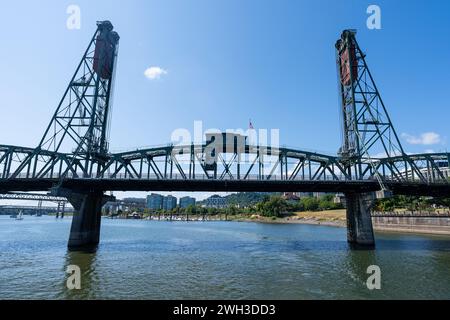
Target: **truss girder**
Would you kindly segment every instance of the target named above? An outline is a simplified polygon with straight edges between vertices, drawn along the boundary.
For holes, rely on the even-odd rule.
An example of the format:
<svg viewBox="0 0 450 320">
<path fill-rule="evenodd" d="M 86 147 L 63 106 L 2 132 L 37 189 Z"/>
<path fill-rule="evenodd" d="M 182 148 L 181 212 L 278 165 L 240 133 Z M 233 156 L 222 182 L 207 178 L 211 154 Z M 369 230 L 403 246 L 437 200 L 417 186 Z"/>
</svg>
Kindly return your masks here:
<svg viewBox="0 0 450 320">
<path fill-rule="evenodd" d="M 0 146 L 0 179 L 8 179 L 12 177 L 23 179 L 58 179 L 65 173 L 67 178 L 106 179 L 191 180 L 268 180 L 291 181 L 324 181 L 375 180 L 375 174 L 381 176 L 384 181 L 435 183 L 449 183 L 449 164 L 450 154 L 446 153 L 410 155 L 375 159 L 363 159 L 348 169 L 339 157 L 285 148 L 273 149 L 247 145 L 244 153 L 221 153 L 212 169 L 205 164 L 205 153 L 206 145 L 194 145 L 183 147 L 170 146 L 106 155 L 104 164 L 99 170 L 85 167 L 83 163 L 69 154 L 12 146 Z M 362 167 L 360 176 L 356 177 L 354 167 Z M 27 161 L 32 154 L 34 161 Z M 22 165 L 25 160 L 27 165 Z"/>
</svg>

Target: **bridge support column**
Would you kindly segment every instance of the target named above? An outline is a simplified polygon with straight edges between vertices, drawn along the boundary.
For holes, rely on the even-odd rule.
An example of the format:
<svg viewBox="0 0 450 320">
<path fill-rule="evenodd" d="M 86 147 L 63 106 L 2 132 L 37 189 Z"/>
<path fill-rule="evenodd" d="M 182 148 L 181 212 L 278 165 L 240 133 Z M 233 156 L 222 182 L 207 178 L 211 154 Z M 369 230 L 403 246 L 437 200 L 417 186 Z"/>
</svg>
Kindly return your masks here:
<svg viewBox="0 0 450 320">
<path fill-rule="evenodd" d="M 66 196 L 74 208 L 74 214 L 72 222 L 68 245 L 69 251 L 91 251 L 96 249 L 100 239 L 101 211 L 104 204 L 108 201 L 113 200 L 111 197 L 107 197 L 102 193 L 104 192 L 92 191 L 91 192 L 81 193 L 72 192 Z"/>
<path fill-rule="evenodd" d="M 345 193 L 346 200 L 347 220 L 347 238 L 349 243 L 355 245 L 355 247 L 374 248 L 375 244 L 373 228 L 370 210 L 373 202 L 373 198 L 372 194 Z"/>
</svg>

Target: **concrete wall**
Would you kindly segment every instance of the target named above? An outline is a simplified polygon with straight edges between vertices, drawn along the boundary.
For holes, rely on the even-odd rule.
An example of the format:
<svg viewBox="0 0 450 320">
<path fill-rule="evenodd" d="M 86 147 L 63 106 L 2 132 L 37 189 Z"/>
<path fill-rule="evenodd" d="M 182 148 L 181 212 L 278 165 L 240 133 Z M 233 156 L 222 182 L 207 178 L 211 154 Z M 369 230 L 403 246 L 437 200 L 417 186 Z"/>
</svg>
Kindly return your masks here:
<svg viewBox="0 0 450 320">
<path fill-rule="evenodd" d="M 372 220 L 373 220 L 374 228 L 379 231 L 392 231 L 407 232 L 420 233 L 441 234 L 450 235 L 450 218 L 416 217 L 373 217 Z"/>
</svg>

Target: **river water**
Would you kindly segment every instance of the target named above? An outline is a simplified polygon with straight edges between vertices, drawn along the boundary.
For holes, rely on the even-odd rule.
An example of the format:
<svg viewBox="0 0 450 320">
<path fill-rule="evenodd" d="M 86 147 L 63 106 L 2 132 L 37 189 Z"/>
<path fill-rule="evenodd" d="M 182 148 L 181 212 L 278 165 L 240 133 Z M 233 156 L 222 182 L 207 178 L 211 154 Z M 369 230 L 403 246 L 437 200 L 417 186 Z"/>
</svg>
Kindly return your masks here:
<svg viewBox="0 0 450 320">
<path fill-rule="evenodd" d="M 353 299 L 450 299 L 450 237 L 441 237 L 376 233 L 377 249 L 373 251 L 351 251 L 346 242 L 346 230 L 342 228 L 293 224 L 285 225 L 227 222 L 169 222 L 116 220 L 102 219 L 101 245 L 96 253 L 69 253 L 66 248 L 71 219 L 57 220 L 53 217 L 26 217 L 21 222 L 0 215 L 0 299 Z M 366 285 L 367 269 L 371 264 L 381 267 L 381 290 L 370 291 Z M 67 265 L 78 265 L 81 270 L 81 290 L 67 290 Z"/>
</svg>

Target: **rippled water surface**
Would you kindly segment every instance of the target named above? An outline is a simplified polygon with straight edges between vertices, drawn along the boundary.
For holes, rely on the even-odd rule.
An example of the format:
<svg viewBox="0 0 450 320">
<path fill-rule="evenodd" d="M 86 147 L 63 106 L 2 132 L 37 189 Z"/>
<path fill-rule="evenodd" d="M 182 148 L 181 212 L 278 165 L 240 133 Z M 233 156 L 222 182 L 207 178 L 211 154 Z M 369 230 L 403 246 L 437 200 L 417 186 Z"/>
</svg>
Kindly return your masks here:
<svg viewBox="0 0 450 320">
<path fill-rule="evenodd" d="M 22 222 L 0 215 L 0 299 L 250 299 L 296 299 L 405 298 L 450 299 L 450 238 L 377 233 L 377 249 L 373 251 L 351 251 L 346 242 L 346 230 L 341 228 L 301 225 L 280 225 L 227 222 L 158 222 L 103 219 L 101 244 L 97 253 L 69 253 L 66 248 L 71 219 L 60 220 L 50 217 L 26 217 Z M 82 271 L 82 290 L 70 292 L 66 287 L 67 276 L 65 272 L 68 265 L 78 265 Z M 382 290 L 370 291 L 366 288 L 367 269 L 371 264 L 380 266 L 382 274 Z"/>
</svg>

